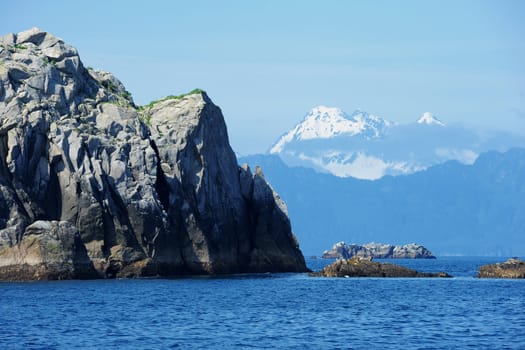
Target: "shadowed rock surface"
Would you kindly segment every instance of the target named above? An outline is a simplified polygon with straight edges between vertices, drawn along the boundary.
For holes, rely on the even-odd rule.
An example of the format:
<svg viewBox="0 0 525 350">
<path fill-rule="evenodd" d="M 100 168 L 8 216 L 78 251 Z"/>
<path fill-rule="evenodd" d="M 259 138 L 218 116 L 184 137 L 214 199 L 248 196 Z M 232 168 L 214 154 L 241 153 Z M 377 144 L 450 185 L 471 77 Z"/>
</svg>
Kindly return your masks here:
<svg viewBox="0 0 525 350">
<path fill-rule="evenodd" d="M 348 245 L 343 242 L 338 242 L 333 246 L 331 250 L 323 252 L 322 258 L 327 258 L 348 259 L 354 256 L 365 258 L 377 258 L 381 259 L 386 258 L 397 258 L 420 259 L 435 259 L 435 257 L 428 249 L 423 246 L 413 243 L 400 246 L 396 246 L 388 244 L 374 243 L 370 243 L 363 245 L 352 244 Z"/>
<path fill-rule="evenodd" d="M 350 259 L 340 259 L 322 269 L 321 271 L 311 274 L 312 276 L 321 277 L 452 277 L 444 272 L 432 273 L 420 272 L 401 266 L 388 263 L 373 262 L 371 258 L 354 257 Z"/>
<path fill-rule="evenodd" d="M 478 268 L 478 277 L 481 278 L 525 278 L 525 262 L 517 258 L 510 258 L 505 262 L 493 264 L 484 265 Z"/>
<path fill-rule="evenodd" d="M 84 68 L 76 49 L 50 34 L 35 28 L 28 31 L 0 37 L 0 279 L 92 278 L 94 268 L 98 277 L 114 277 L 280 271 L 306 271 L 304 259 L 292 232 L 285 204 L 265 180 L 260 168 L 253 173 L 248 166 L 239 167 L 229 143 L 226 126 L 220 110 L 201 89 L 183 96 L 170 96 L 143 107 L 137 107 L 121 82 L 110 73 Z M 48 241 L 53 242 L 53 256 L 49 256 Z"/>
</svg>

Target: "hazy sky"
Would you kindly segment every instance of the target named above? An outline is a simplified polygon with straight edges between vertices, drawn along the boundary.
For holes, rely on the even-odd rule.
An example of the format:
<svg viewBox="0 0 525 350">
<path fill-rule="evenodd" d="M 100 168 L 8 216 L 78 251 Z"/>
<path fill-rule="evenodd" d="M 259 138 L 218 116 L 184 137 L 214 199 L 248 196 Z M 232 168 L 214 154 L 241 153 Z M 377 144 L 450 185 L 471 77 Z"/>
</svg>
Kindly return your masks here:
<svg viewBox="0 0 525 350">
<path fill-rule="evenodd" d="M 143 104 L 166 95 L 183 93 L 198 87 L 204 89 L 225 114 L 232 145 L 238 153 L 247 154 L 266 151 L 279 136 L 301 120 L 311 107 L 321 104 L 340 107 L 349 113 L 358 108 L 394 121 L 407 122 L 415 120 L 425 111 L 430 111 L 444 121 L 516 131 L 525 134 L 525 1 L 262 1 L 33 1 L 3 1 L 0 7 L 0 35 L 24 30 L 36 26 L 60 37 L 77 48 L 85 65 L 113 72 L 125 85 L 138 103 Z"/>
</svg>

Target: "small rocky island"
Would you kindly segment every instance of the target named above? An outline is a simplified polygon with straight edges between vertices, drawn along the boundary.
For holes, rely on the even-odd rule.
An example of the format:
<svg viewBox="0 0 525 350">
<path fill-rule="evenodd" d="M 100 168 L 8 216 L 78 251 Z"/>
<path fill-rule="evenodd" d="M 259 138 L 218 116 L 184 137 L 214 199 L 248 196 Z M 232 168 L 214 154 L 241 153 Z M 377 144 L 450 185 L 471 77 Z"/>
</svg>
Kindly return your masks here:
<svg viewBox="0 0 525 350">
<path fill-rule="evenodd" d="M 431 277 L 452 277 L 445 272 L 431 273 L 418 271 L 394 264 L 374 262 L 371 258 L 363 258 L 356 256 L 349 259 L 340 259 L 322 269 L 321 271 L 312 273 L 309 275 L 317 277 L 395 277 L 402 278 Z"/>
<path fill-rule="evenodd" d="M 121 82 L 110 73 L 84 67 L 76 49 L 49 33 L 34 28 L 17 34 L 9 34 L 0 38 L 0 280 L 21 280 L 161 276 L 250 272 L 306 272 L 305 261 L 291 227 L 285 204 L 265 179 L 260 167 L 253 172 L 246 166 L 240 167 L 229 143 L 225 122 L 221 111 L 201 89 L 181 96 L 169 96 L 144 106 L 137 106 Z"/>
<path fill-rule="evenodd" d="M 525 278 L 525 261 L 521 260 L 517 258 L 513 257 L 504 262 L 494 264 L 490 264 L 479 267 L 478 272 L 478 278 L 501 278 L 520 279 Z"/>
<path fill-rule="evenodd" d="M 344 242 L 338 242 L 329 250 L 323 252 L 322 258 L 331 259 L 348 259 L 354 256 L 364 258 L 387 259 L 391 258 L 408 259 L 435 259 L 435 256 L 426 248 L 424 246 L 413 243 L 400 246 L 395 246 L 390 244 L 370 243 L 363 245 L 352 244 L 348 245 Z"/>
</svg>

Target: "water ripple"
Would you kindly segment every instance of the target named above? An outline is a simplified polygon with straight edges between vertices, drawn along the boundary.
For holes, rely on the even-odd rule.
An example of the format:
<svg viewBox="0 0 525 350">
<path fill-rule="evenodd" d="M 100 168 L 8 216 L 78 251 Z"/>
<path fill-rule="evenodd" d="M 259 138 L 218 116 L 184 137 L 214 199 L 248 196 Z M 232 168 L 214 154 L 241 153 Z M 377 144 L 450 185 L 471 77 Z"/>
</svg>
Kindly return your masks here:
<svg viewBox="0 0 525 350">
<path fill-rule="evenodd" d="M 483 280 L 466 277 L 447 279 L 340 279 L 312 278 L 302 274 L 279 274 L 275 275 L 244 275 L 231 278 L 210 278 L 151 280 L 76 281 L 32 283 L 0 283 L 0 325 L 0 344 L 2 349 L 78 349 L 155 348 L 272 349 L 276 348 L 305 349 L 525 349 L 525 281 Z M 458 271 L 471 271 L 473 265 L 462 266 L 461 261 L 446 264 L 456 264 Z M 436 268 L 430 260 L 428 268 Z"/>
</svg>

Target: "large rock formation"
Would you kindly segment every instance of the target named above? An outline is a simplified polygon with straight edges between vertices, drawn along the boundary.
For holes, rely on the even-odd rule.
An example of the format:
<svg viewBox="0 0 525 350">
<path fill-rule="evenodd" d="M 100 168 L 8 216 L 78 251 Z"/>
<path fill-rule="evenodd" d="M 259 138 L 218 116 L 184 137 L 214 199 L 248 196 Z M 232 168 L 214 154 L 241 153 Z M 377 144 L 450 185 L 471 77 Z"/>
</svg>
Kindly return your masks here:
<svg viewBox="0 0 525 350">
<path fill-rule="evenodd" d="M 491 264 L 481 266 L 478 270 L 478 278 L 511 278 L 513 279 L 520 278 L 520 279 L 525 278 L 525 262 L 517 258 L 511 258 L 506 261 L 501 263 Z"/>
<path fill-rule="evenodd" d="M 363 245 L 352 244 L 348 245 L 344 242 L 338 242 L 333 246 L 331 250 L 327 250 L 323 252 L 322 258 L 327 258 L 348 259 L 355 256 L 365 258 L 376 258 L 383 259 L 387 258 L 412 259 L 435 259 L 435 256 L 426 248 L 424 246 L 413 243 L 400 246 L 396 246 L 388 244 L 374 243 L 370 243 Z"/>
<path fill-rule="evenodd" d="M 425 272 L 421 272 L 401 266 L 393 264 L 376 262 L 372 261 L 372 258 L 363 258 L 355 256 L 350 259 L 340 259 L 322 269 L 321 271 L 310 274 L 317 277 L 398 277 L 402 278 L 409 277 L 452 277 L 444 272 L 433 273 Z"/>
<path fill-rule="evenodd" d="M 291 229 L 285 205 L 265 180 L 259 168 L 253 174 L 247 166 L 239 167 L 229 143 L 225 123 L 221 112 L 203 91 L 197 90 L 182 96 L 171 96 L 142 107 L 137 107 L 121 82 L 109 73 L 85 68 L 75 49 L 53 35 L 34 28 L 28 31 L 0 37 L 0 279 L 68 278 L 99 277 L 113 277 L 279 271 L 306 271 L 305 262 Z"/>
</svg>

